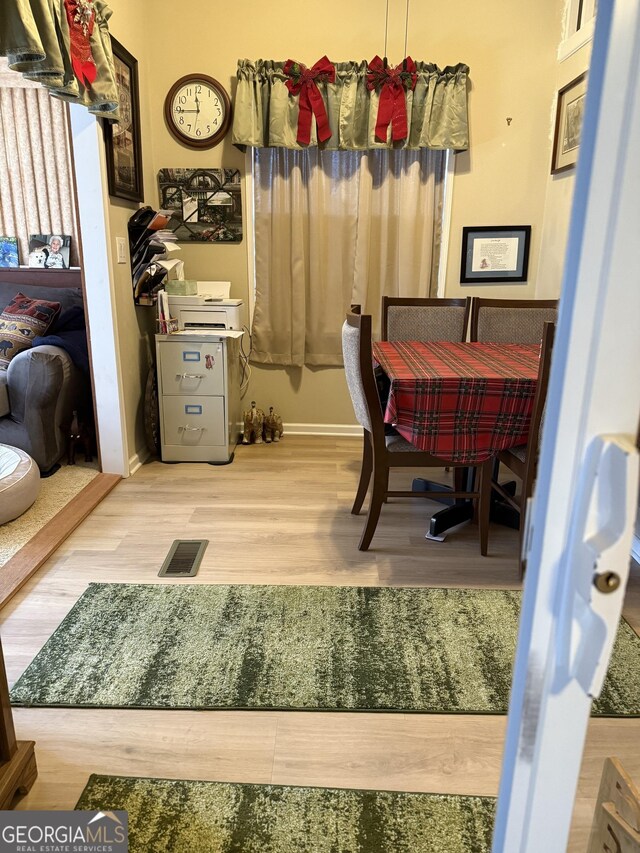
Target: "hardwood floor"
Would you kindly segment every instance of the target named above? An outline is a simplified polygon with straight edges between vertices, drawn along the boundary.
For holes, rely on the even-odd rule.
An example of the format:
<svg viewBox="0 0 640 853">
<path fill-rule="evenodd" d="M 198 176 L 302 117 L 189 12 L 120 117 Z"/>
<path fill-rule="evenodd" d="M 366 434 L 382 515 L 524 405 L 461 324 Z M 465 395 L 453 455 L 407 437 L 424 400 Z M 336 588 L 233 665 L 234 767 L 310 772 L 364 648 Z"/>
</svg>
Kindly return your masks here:
<svg viewBox="0 0 640 853">
<path fill-rule="evenodd" d="M 469 525 L 442 543 L 424 540 L 429 515 L 439 507 L 425 501 L 396 501 L 385 506 L 369 553 L 356 551 L 365 516 L 350 516 L 359 470 L 360 442 L 353 439 L 286 436 L 279 445 L 239 447 L 232 466 L 146 464 L 133 478 L 118 485 L 0 613 L 8 674 L 11 682 L 21 673 L 91 581 L 173 583 L 156 577 L 169 547 L 175 538 L 208 538 L 210 542 L 197 577 L 183 582 L 224 583 L 517 587 L 517 532 L 491 526 L 488 558 L 480 557 L 477 528 Z M 14 709 L 18 738 L 35 740 L 40 775 L 30 794 L 21 801 L 18 808 L 72 808 L 91 773 L 320 785 L 496 795 L 506 717 L 481 716 L 336 713 L 132 711 L 53 709 Z M 640 780 L 640 720 L 592 719 L 574 815 L 570 853 L 585 850 L 604 757 L 618 755 L 631 775 Z M 636 630 L 640 630 L 640 576 L 635 568 L 624 613 Z M 392 487 L 408 488 L 413 472 L 402 472 Z"/>
<path fill-rule="evenodd" d="M 0 569 L 0 609 L 17 591 L 46 561 L 69 535 L 114 487 L 120 481 L 121 476 L 100 473 L 48 522 L 9 560 Z"/>
</svg>

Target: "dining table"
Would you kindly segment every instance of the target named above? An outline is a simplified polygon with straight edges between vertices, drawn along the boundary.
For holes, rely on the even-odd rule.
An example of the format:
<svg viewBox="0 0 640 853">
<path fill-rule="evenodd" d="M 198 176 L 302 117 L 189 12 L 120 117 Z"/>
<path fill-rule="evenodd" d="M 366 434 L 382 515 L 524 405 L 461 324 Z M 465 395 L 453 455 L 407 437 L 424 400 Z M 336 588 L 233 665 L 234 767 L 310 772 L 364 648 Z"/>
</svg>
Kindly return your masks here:
<svg viewBox="0 0 640 853">
<path fill-rule="evenodd" d="M 531 345 L 475 342 L 423 341 L 382 341 L 373 343 L 373 358 L 388 380 L 388 391 L 383 419 L 410 443 L 440 459 L 445 467 L 450 463 L 476 464 L 496 457 L 500 451 L 526 444 L 536 391 L 540 358 L 540 345 Z M 473 507 L 468 499 L 449 500 L 451 505 L 432 516 L 428 535 L 437 537 L 450 528 L 472 517 Z M 492 520 L 518 527 L 519 519 L 503 505 L 493 502 L 491 514 Z M 414 480 L 414 490 L 442 490 L 442 485 L 421 479 Z"/>
</svg>

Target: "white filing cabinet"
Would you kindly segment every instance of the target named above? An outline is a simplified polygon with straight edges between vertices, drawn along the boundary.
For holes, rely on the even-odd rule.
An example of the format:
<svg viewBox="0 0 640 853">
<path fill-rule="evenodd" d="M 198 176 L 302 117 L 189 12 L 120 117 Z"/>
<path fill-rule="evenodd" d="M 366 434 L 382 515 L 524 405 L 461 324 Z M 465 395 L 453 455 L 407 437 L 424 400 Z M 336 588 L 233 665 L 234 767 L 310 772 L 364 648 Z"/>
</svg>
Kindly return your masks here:
<svg viewBox="0 0 640 853">
<path fill-rule="evenodd" d="M 192 329 L 187 332 L 156 335 L 156 346 L 161 439 L 161 457 L 163 462 L 208 462 L 222 464 L 232 461 L 241 428 L 240 373 L 239 355 L 241 333 L 223 330 L 202 332 Z"/>
</svg>

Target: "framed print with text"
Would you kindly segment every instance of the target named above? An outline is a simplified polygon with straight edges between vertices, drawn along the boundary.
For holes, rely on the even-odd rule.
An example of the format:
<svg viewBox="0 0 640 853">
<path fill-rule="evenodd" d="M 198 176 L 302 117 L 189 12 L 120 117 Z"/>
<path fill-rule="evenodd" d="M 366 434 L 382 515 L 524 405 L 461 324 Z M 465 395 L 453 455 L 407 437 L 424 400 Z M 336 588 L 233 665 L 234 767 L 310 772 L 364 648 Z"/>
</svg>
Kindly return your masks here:
<svg viewBox="0 0 640 853">
<path fill-rule="evenodd" d="M 531 230 L 531 226 L 484 226 L 463 228 L 461 268 L 461 283 L 472 283 L 501 282 L 510 283 L 527 281 L 527 276 Z"/>
<path fill-rule="evenodd" d="M 120 118 L 118 122 L 103 121 L 109 192 L 110 196 L 136 202 L 144 202 L 141 142 L 138 73 L 138 62 L 115 38 L 111 37 L 116 81 L 120 100 L 119 112 Z"/>
<path fill-rule="evenodd" d="M 583 73 L 561 89 L 558 93 L 551 173 L 556 174 L 572 167 L 577 163 L 587 84 L 586 74 Z"/>
</svg>

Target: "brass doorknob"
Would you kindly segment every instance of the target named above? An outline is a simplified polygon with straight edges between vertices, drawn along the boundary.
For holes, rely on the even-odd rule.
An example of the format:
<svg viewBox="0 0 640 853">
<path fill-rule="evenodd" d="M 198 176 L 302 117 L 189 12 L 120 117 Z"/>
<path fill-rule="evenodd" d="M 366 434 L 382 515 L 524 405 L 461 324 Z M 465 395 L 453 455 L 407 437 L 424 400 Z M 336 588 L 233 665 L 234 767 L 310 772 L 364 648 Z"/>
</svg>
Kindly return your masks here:
<svg viewBox="0 0 640 853">
<path fill-rule="evenodd" d="M 616 573 L 611 571 L 600 574 L 596 574 L 594 578 L 594 584 L 599 591 L 603 593 L 612 593 L 619 588 L 621 581 L 620 576 Z"/>
</svg>

